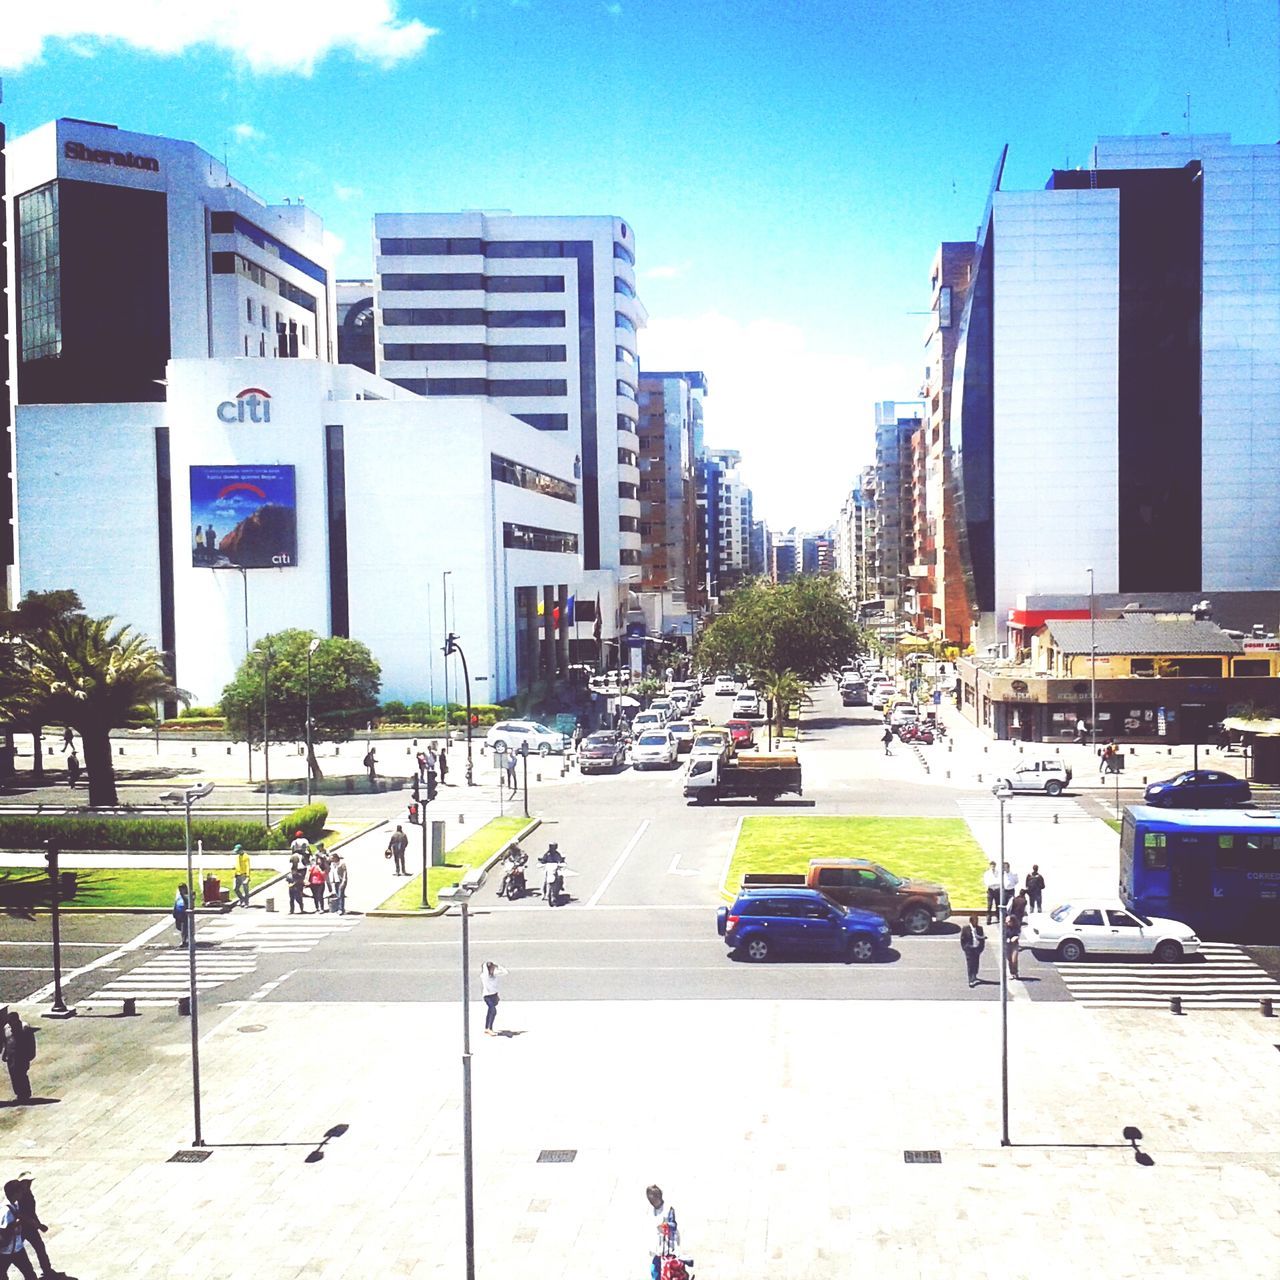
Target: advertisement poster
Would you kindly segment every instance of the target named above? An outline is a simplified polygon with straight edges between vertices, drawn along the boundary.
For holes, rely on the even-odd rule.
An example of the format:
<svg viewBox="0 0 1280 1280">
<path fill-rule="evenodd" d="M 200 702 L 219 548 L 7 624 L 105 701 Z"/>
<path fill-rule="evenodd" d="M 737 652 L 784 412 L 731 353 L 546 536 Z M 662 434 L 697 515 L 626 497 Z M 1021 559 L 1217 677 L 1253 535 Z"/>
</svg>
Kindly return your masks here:
<svg viewBox="0 0 1280 1280">
<path fill-rule="evenodd" d="M 230 466 L 191 466 L 190 473 L 192 565 L 199 568 L 266 568 L 290 566 L 297 564 L 297 539 L 295 473 L 292 465 L 234 465 Z"/>
</svg>

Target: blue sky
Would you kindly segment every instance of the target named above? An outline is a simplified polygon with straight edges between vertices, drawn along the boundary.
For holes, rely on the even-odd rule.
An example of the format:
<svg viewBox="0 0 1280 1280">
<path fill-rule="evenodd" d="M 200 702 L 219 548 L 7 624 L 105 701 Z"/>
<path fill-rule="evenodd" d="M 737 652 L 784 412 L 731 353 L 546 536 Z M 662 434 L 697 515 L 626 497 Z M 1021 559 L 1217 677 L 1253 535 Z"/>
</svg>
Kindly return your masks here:
<svg viewBox="0 0 1280 1280">
<path fill-rule="evenodd" d="M 373 211 L 503 208 L 519 213 L 616 213 L 636 227 L 641 295 L 652 319 L 640 342 L 644 365 L 706 370 L 708 441 L 741 448 L 759 508 L 774 526 L 821 527 L 834 517 L 853 474 L 869 460 L 874 401 L 912 398 L 919 386 L 929 265 L 938 241 L 972 237 L 1000 146 L 1011 145 L 1005 188 L 1042 186 L 1051 168 L 1080 163 L 1097 135 L 1186 131 L 1186 92 L 1195 132 L 1230 132 L 1239 143 L 1280 139 L 1280 22 L 1276 0 L 1028 4 L 973 0 L 938 6 L 805 0 L 790 4 L 604 0 L 225 0 L 218 6 L 186 6 L 155 0 L 67 0 L 7 14 L 0 32 L 5 122 L 14 136 L 61 114 L 187 138 L 228 159 L 235 175 L 271 201 L 302 194 L 341 241 L 340 274 L 368 273 Z"/>
</svg>

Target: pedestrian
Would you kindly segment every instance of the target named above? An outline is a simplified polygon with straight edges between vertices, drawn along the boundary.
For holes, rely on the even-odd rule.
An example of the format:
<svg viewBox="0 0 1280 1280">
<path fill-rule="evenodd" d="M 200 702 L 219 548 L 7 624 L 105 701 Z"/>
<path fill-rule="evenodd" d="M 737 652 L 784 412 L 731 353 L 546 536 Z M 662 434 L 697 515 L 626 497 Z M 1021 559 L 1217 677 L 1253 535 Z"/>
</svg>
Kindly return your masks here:
<svg viewBox="0 0 1280 1280">
<path fill-rule="evenodd" d="M 1006 917 L 1005 926 L 1005 937 L 1006 959 L 1009 969 L 1010 976 L 1015 979 L 1019 978 L 1018 963 L 1020 940 L 1022 921 L 1020 916 L 1011 913 Z"/>
<path fill-rule="evenodd" d="M 675 1212 L 673 1207 L 665 1203 L 663 1190 L 655 1184 L 646 1188 L 646 1195 L 650 1208 L 648 1233 L 649 1241 L 648 1250 L 650 1261 L 650 1273 L 652 1280 L 661 1280 L 662 1258 L 673 1256 L 680 1243 L 680 1236 Z"/>
<path fill-rule="evenodd" d="M 448 769 L 447 760 L 447 750 L 442 747 L 439 751 L 437 760 L 440 783 L 442 786 L 447 785 L 447 773 Z"/>
<path fill-rule="evenodd" d="M 183 883 L 178 886 L 172 910 L 175 925 L 180 935 L 179 946 L 186 946 L 188 942 L 189 920 L 190 906 L 188 885 Z"/>
<path fill-rule="evenodd" d="M 6 1203 L 3 1215 L 0 1219 L 0 1277 L 7 1276 L 11 1267 L 15 1267 L 26 1280 L 36 1280 L 36 1274 L 24 1247 L 25 1241 L 22 1229 L 22 1216 L 18 1201 L 20 1190 L 17 1180 L 10 1180 L 3 1185 Z"/>
<path fill-rule="evenodd" d="M 988 869 L 984 874 L 983 881 L 987 897 L 986 925 L 994 924 L 997 920 L 1000 891 L 1000 877 L 994 860 L 989 862 Z"/>
<path fill-rule="evenodd" d="M 978 974 L 980 958 L 986 944 L 986 936 L 977 914 L 972 914 L 969 919 L 969 923 L 961 929 L 960 942 L 964 955 L 968 979 L 968 984 L 971 989 L 979 984 Z"/>
<path fill-rule="evenodd" d="M 327 868 L 321 865 L 318 857 L 307 872 L 307 881 L 311 891 L 316 913 L 322 913 L 326 912 L 325 899 L 327 884 Z"/>
<path fill-rule="evenodd" d="M 77 785 L 81 769 L 80 763 L 74 750 L 73 749 L 67 757 L 67 765 L 68 781 L 69 787 L 74 789 Z"/>
<path fill-rule="evenodd" d="M 408 842 L 408 836 L 404 833 L 401 825 L 397 825 L 390 839 L 386 856 L 394 858 L 394 874 L 398 876 L 408 874 L 405 868 L 405 854 Z"/>
<path fill-rule="evenodd" d="M 1077 742 L 1082 745 L 1086 742 L 1088 734 L 1088 726 L 1085 719 L 1081 718 L 1076 721 L 1075 729 L 1076 727 Z"/>
<path fill-rule="evenodd" d="M 572 749 L 576 754 L 583 734 L 580 722 L 575 721 L 572 737 Z"/>
<path fill-rule="evenodd" d="M 0 1055 L 6 1063 L 14 1095 L 17 1100 L 24 1103 L 30 1101 L 32 1092 L 29 1076 L 29 1068 L 36 1055 L 35 1029 L 23 1022 L 18 1011 L 10 1011 L 4 1023 L 0 1040 Z"/>
<path fill-rule="evenodd" d="M 70 751 L 74 750 L 74 736 L 72 728 L 68 725 L 64 729 L 62 749 L 64 753 Z"/>
<path fill-rule="evenodd" d="M 291 854 L 296 855 L 303 866 L 309 865 L 311 858 L 311 846 L 301 829 L 295 831 L 295 836 L 290 845 Z"/>
<path fill-rule="evenodd" d="M 886 724 L 882 737 L 882 740 L 885 756 L 890 756 L 891 752 L 890 747 L 894 736 L 891 728 Z"/>
<path fill-rule="evenodd" d="M 517 753 L 513 751 L 509 750 L 506 754 L 505 767 L 507 782 L 510 790 L 510 794 L 514 796 L 517 790 L 516 774 L 517 768 Z"/>
<path fill-rule="evenodd" d="M 419 750 L 416 754 L 415 760 L 417 768 L 418 780 L 421 783 L 425 783 L 428 764 L 428 757 L 425 751 Z"/>
<path fill-rule="evenodd" d="M 1034 913 L 1040 913 L 1042 909 L 1042 896 L 1045 885 L 1044 876 L 1039 872 L 1038 864 L 1033 864 L 1032 870 L 1026 877 L 1025 887 L 1029 905 L 1029 910 Z"/>
<path fill-rule="evenodd" d="M 248 908 L 249 904 L 250 869 L 250 857 L 241 844 L 235 844 L 233 851 L 235 856 L 234 865 L 234 891 L 237 899 L 242 907 Z"/>
<path fill-rule="evenodd" d="M 348 879 L 348 868 L 346 862 L 339 853 L 335 852 L 332 857 L 328 873 L 330 890 L 332 897 L 332 909 L 336 914 L 345 915 L 345 904 Z"/>
<path fill-rule="evenodd" d="M 1025 890 L 1018 890 L 1008 907 L 1008 919 L 1016 920 L 1018 929 L 1020 931 L 1028 910 L 1028 898 Z"/>
<path fill-rule="evenodd" d="M 496 1034 L 493 1029 L 500 997 L 498 978 L 506 975 L 509 971 L 492 961 L 488 961 L 482 966 L 481 979 L 483 999 L 487 1007 L 484 1033 L 491 1036 Z"/>
<path fill-rule="evenodd" d="M 1010 869 L 1010 865 L 1006 860 L 1003 864 L 1003 878 L 1004 900 L 1006 906 L 1016 893 L 1018 889 L 1018 876 Z"/>
<path fill-rule="evenodd" d="M 362 763 L 367 771 L 368 780 L 371 786 L 376 785 L 377 776 L 376 773 L 376 751 L 371 745 L 367 751 Z"/>
<path fill-rule="evenodd" d="M 24 1242 L 30 1244 L 40 1264 L 42 1278 L 64 1275 L 52 1267 L 40 1233 L 47 1231 L 47 1226 L 42 1223 L 38 1215 L 35 1198 L 31 1185 L 33 1175 L 28 1171 L 23 1171 L 16 1180 L 19 1189 L 15 1201 L 19 1211 L 19 1220 Z"/>
<path fill-rule="evenodd" d="M 304 889 L 307 873 L 298 854 L 292 854 L 290 860 L 290 868 L 286 876 L 286 881 L 289 899 L 289 914 L 306 914 L 305 908 Z"/>
</svg>

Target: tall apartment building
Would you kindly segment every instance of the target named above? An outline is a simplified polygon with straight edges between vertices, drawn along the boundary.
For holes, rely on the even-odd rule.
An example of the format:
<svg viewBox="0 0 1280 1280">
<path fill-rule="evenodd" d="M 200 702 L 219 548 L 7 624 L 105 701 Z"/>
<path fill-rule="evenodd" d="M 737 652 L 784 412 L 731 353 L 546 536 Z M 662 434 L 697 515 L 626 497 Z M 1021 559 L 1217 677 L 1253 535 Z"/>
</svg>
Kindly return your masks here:
<svg viewBox="0 0 1280 1280">
<path fill-rule="evenodd" d="M 908 570 L 915 561 L 912 448 L 912 438 L 922 425 L 923 403 L 883 401 L 877 403 L 875 411 L 876 487 L 875 497 L 877 558 L 876 563 L 877 596 L 893 603 L 898 612 L 915 613 L 914 583 Z"/>
<path fill-rule="evenodd" d="M 769 572 L 768 549 L 770 545 L 770 536 L 767 522 L 762 519 L 752 520 L 748 570 L 749 576 L 753 578 L 765 576 Z"/>
<path fill-rule="evenodd" d="M 794 528 L 784 533 L 774 533 L 770 550 L 770 577 L 775 584 L 782 584 L 793 580 L 799 571 L 799 551 Z"/>
<path fill-rule="evenodd" d="M 302 203 L 270 205 L 234 179 L 220 162 L 190 142 L 122 130 L 107 124 L 60 118 L 8 143 L 5 216 L 9 230 L 8 371 L 12 404 L 163 402 L 168 359 L 229 357 L 335 359 L 333 275 L 320 218 Z M 14 507 L 11 483 L 0 493 L 0 526 L 9 530 Z"/>
<path fill-rule="evenodd" d="M 1280 527 L 1280 487 L 1273 482 L 1280 459 L 1280 147 L 1233 145 L 1227 135 L 1100 138 L 1085 170 L 1055 171 L 1043 191 L 1001 191 L 1002 158 L 975 249 L 974 275 L 958 338 L 952 424 L 966 586 L 986 640 L 999 638 L 1021 595 L 1087 590 L 1091 568 L 1098 593 L 1272 589 L 1280 579 L 1280 540 L 1257 533 Z"/>
<path fill-rule="evenodd" d="M 609 216 L 545 217 L 461 213 L 379 213 L 374 220 L 377 373 L 423 396 L 482 396 L 539 431 L 567 433 L 579 459 L 585 599 L 601 598 L 605 637 L 620 629 L 623 604 L 618 582 L 641 567 L 637 333 L 648 317 L 636 295 L 634 233 L 626 222 Z"/>
<path fill-rule="evenodd" d="M 696 468 L 701 544 L 705 549 L 704 569 L 706 577 L 708 598 L 713 599 L 741 584 L 749 574 L 751 559 L 751 533 L 753 522 L 753 498 L 740 473 L 741 454 L 738 450 L 704 448 Z"/>
<path fill-rule="evenodd" d="M 683 593 L 687 608 L 697 609 L 705 597 L 705 576 L 699 569 L 697 551 L 698 526 L 694 468 L 694 439 L 701 435 L 702 399 L 706 392 L 706 376 L 699 372 L 655 372 L 641 374 L 639 389 L 639 438 L 641 567 L 640 590 L 647 591 L 675 590 Z"/>
</svg>

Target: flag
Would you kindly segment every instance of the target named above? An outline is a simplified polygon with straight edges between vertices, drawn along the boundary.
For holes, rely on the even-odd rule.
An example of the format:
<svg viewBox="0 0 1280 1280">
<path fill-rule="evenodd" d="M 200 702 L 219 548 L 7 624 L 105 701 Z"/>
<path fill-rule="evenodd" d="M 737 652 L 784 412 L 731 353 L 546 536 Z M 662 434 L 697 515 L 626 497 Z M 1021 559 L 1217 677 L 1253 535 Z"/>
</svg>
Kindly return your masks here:
<svg viewBox="0 0 1280 1280">
<path fill-rule="evenodd" d="M 595 607 L 595 617 L 593 629 L 593 638 L 597 643 L 601 640 L 602 630 L 601 607 L 601 598 L 598 592 Z"/>
<path fill-rule="evenodd" d="M 566 610 L 566 621 L 567 625 L 576 625 L 576 597 L 571 594 L 567 597 Z"/>
</svg>

